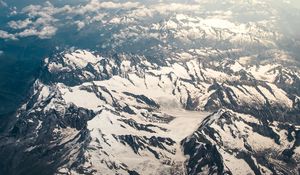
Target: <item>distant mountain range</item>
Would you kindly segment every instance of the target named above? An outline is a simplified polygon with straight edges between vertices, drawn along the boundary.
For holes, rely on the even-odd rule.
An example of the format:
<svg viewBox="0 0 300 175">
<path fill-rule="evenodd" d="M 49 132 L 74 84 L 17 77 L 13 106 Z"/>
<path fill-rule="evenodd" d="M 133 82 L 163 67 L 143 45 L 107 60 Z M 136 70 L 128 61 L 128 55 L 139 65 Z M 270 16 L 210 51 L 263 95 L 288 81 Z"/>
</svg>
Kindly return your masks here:
<svg viewBox="0 0 300 175">
<path fill-rule="evenodd" d="M 273 6 L 272 1 L 232 1 L 228 0 L 218 5 L 216 1 L 195 1 L 183 4 L 179 2 L 161 3 L 154 5 L 124 2 L 97 5 L 97 1 L 92 1 L 84 7 L 91 10 L 92 7 L 115 7 L 120 11 L 109 11 L 95 23 L 103 27 L 100 39 L 108 43 L 95 48 L 66 47 L 59 49 L 43 61 L 42 67 L 24 102 L 17 110 L 16 115 L 11 117 L 0 137 L 0 174 L 24 175 L 81 174 L 128 174 L 132 175 L 185 174 L 191 175 L 202 174 L 300 174 L 300 82 L 299 59 L 297 52 L 300 41 L 283 31 L 278 22 L 282 12 Z M 78 24 L 78 30 L 84 30 L 87 24 Z M 47 10 L 57 8 L 48 4 Z M 224 11 L 215 10 L 224 6 Z M 37 12 L 42 12 L 41 8 L 37 8 Z"/>
</svg>

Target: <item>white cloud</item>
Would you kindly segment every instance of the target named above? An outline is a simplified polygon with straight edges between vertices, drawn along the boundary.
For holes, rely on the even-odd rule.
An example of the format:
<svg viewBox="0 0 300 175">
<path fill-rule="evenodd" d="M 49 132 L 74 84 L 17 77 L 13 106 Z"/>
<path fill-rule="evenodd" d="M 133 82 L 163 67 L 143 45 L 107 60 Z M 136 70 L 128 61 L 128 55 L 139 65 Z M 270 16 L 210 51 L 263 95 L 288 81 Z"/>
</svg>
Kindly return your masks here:
<svg viewBox="0 0 300 175">
<path fill-rule="evenodd" d="M 113 9 L 119 8 L 123 8 L 127 9 L 139 7 L 140 4 L 137 2 L 129 2 L 121 3 L 107 2 L 103 2 L 99 4 L 100 8 Z M 93 0 L 95 1 L 97 0 Z"/>
<path fill-rule="evenodd" d="M 57 30 L 58 29 L 52 26 L 47 26 L 45 27 L 41 30 L 38 32 L 38 37 L 43 38 L 41 39 L 51 38 L 56 32 Z"/>
<path fill-rule="evenodd" d="M 90 2 L 83 6 L 79 6 L 78 8 L 74 9 L 73 8 L 73 13 L 75 13 L 84 14 L 90 12 L 95 12 L 101 9 L 127 9 L 136 8 L 140 6 L 140 3 L 136 2 L 127 2 L 123 3 L 107 2 L 102 2 L 98 0 L 91 0 Z"/>
<path fill-rule="evenodd" d="M 0 38 L 5 39 L 17 40 L 16 39 L 16 37 L 14 35 L 2 30 L 0 30 Z"/>
<path fill-rule="evenodd" d="M 23 29 L 23 31 L 14 34 L 15 37 L 21 37 L 36 36 L 42 39 L 52 38 L 51 37 L 56 34 L 57 28 L 58 27 L 55 27 L 57 21 L 60 21 L 54 17 L 55 14 L 65 12 L 71 11 L 71 7 L 70 6 L 66 6 L 59 8 L 54 7 L 49 1 L 47 1 L 44 6 L 38 5 L 31 5 L 24 7 L 20 12 L 25 14 L 29 17 L 23 20 L 13 21 L 8 22 L 8 26 L 12 28 L 13 29 Z"/>
<path fill-rule="evenodd" d="M 56 26 L 61 19 L 57 19 L 54 15 L 62 15 L 66 16 L 66 19 L 74 15 L 86 15 L 82 17 L 86 18 L 81 21 L 73 21 L 70 23 L 77 25 L 77 29 L 80 30 L 86 26 L 90 22 L 97 21 L 101 21 L 105 14 L 100 10 L 107 9 L 129 9 L 138 7 L 140 4 L 137 2 L 126 2 L 122 3 L 110 2 L 105 2 L 98 0 L 91 0 L 85 5 L 72 6 L 67 5 L 60 7 L 55 7 L 48 1 L 42 5 L 31 5 L 24 7 L 21 11 L 21 13 L 25 14 L 29 17 L 23 20 L 11 21 L 7 24 L 13 29 L 23 29 L 23 31 L 15 34 L 15 36 L 20 37 L 37 36 L 43 39 L 52 37 L 56 33 L 57 29 Z M 13 37 L 14 35 L 10 35 L 4 32 L 2 38 L 6 38 Z M 86 13 L 93 13 L 94 18 L 89 17 Z"/>
<path fill-rule="evenodd" d="M 19 33 L 18 32 L 18 36 L 23 37 L 33 36 L 37 34 L 39 32 L 35 29 L 31 28 L 32 29 L 27 29 Z"/>
<path fill-rule="evenodd" d="M 152 17 L 154 13 L 153 10 L 154 9 L 145 8 L 147 7 L 141 7 L 143 8 L 139 8 L 131 11 L 130 14 L 127 15 L 130 17 L 138 18 L 145 17 Z"/>
<path fill-rule="evenodd" d="M 60 7 L 55 7 L 48 1 L 41 5 L 30 5 L 22 9 L 21 12 L 29 17 L 25 19 L 17 21 L 11 21 L 7 24 L 14 29 L 23 29 L 14 35 L 18 37 L 37 36 L 40 38 L 49 38 L 56 34 L 59 26 L 68 25 L 76 25 L 78 30 L 81 30 L 91 23 L 100 21 L 104 24 L 110 23 L 111 24 L 132 24 L 137 22 L 150 20 L 157 21 L 153 17 L 157 14 L 164 15 L 175 14 L 196 13 L 201 11 L 201 7 L 200 4 L 194 3 L 195 4 L 187 3 L 169 3 L 161 1 L 160 3 L 147 5 L 134 1 L 129 1 L 119 2 L 95 0 L 91 0 L 83 5 L 77 5 L 73 6 L 67 5 Z M 168 29 L 174 28 L 178 25 L 173 23 L 171 20 L 167 26 Z M 124 9 L 119 13 L 110 13 L 107 9 L 115 9 L 113 10 Z M 81 20 L 74 20 L 74 17 Z"/>
<path fill-rule="evenodd" d="M 159 13 L 164 14 L 170 12 L 180 12 L 184 11 L 189 12 L 196 12 L 200 10 L 201 8 L 202 7 L 198 4 L 193 4 L 175 3 L 161 3 L 150 6 L 149 8 L 154 10 Z"/>
<path fill-rule="evenodd" d="M 157 3 L 159 4 L 155 4 L 147 6 L 140 5 L 139 7 L 129 12 L 131 13 L 127 14 L 131 17 L 140 18 L 148 17 L 152 17 L 156 14 L 166 15 L 167 14 L 181 12 L 190 12 L 195 13 L 200 12 L 201 8 L 202 7 L 198 4 L 177 3 Z"/>
<path fill-rule="evenodd" d="M 77 29 L 78 31 L 85 27 L 85 23 L 81 21 L 75 21 L 76 26 L 77 24 Z"/>
<path fill-rule="evenodd" d="M 58 8 L 53 6 L 49 1 L 47 1 L 46 6 L 36 5 L 30 5 L 23 8 L 21 12 L 26 14 L 30 16 L 31 17 L 39 16 L 42 17 L 47 17 L 60 13 L 68 13 L 73 11 L 73 8 L 68 5 L 66 5 L 62 7 Z"/>
<path fill-rule="evenodd" d="M 35 29 L 35 28 L 26 29 L 23 31 L 17 34 L 20 37 L 37 36 L 42 39 L 46 39 L 51 38 L 54 34 L 55 36 L 55 34 L 57 30 L 58 29 L 52 26 L 46 26 L 44 27 L 40 30 Z"/>
<path fill-rule="evenodd" d="M 107 14 L 104 13 L 100 13 L 92 17 L 91 22 L 96 22 L 94 21 L 98 22 L 96 21 L 101 21 Z"/>
<path fill-rule="evenodd" d="M 25 28 L 30 24 L 33 22 L 28 18 L 24 20 L 12 21 L 11 21 L 8 23 L 9 27 L 13 28 L 14 29 L 21 29 Z"/>
</svg>

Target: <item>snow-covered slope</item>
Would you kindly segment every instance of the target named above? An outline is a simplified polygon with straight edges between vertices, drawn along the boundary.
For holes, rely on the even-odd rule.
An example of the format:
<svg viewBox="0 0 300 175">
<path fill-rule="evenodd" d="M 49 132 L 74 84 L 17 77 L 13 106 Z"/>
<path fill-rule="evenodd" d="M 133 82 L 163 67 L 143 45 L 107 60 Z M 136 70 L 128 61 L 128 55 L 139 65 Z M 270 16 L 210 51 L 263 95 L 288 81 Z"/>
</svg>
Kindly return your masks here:
<svg viewBox="0 0 300 175">
<path fill-rule="evenodd" d="M 112 58 L 107 58 L 86 50 L 66 51 L 45 60 L 45 65 L 40 77 L 34 84 L 31 97 L 20 109 L 15 123 L 7 136 L 1 138 L 1 151 L 8 156 L 19 155 L 20 159 L 13 161 L 14 169 L 8 169 L 4 172 L 15 174 L 30 174 L 40 172 L 47 174 L 183 174 L 203 174 L 227 172 L 231 174 L 276 174 L 292 172 L 297 173 L 300 153 L 299 136 L 299 89 L 292 89 L 293 85 L 299 83 L 299 71 L 267 62 L 256 66 L 238 60 L 218 59 L 222 54 L 211 49 L 206 52 L 212 54 L 204 59 L 201 51 L 177 54 L 179 61 L 169 62 L 161 66 L 150 62 L 148 58 L 136 55 L 122 54 Z M 181 60 L 188 54 L 194 55 L 188 59 Z M 29 163 L 38 158 L 39 162 Z"/>
<path fill-rule="evenodd" d="M 299 152 L 295 148 L 299 147 L 299 128 L 288 124 L 275 121 L 266 123 L 253 116 L 234 112 L 230 110 L 223 109 L 213 114 L 206 119 L 194 134 L 184 140 L 183 145 L 185 154 L 190 155 L 190 159 L 185 165 L 192 168 L 188 169 L 188 174 L 196 174 L 200 172 L 206 174 L 213 172 L 223 173 L 228 172 L 234 174 L 298 174 L 299 156 Z"/>
</svg>

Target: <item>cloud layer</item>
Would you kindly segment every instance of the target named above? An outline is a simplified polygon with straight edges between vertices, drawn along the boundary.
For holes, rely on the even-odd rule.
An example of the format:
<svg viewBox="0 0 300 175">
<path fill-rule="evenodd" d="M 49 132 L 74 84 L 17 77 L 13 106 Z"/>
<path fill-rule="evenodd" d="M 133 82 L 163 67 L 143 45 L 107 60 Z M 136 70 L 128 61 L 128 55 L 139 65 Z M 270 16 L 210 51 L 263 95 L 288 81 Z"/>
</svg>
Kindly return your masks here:
<svg viewBox="0 0 300 175">
<path fill-rule="evenodd" d="M 273 25 L 274 19 L 278 18 L 276 11 L 266 11 L 258 9 L 267 6 L 269 1 L 248 1 L 244 1 L 226 0 L 221 3 L 217 0 L 194 0 L 186 2 L 182 1 L 166 1 L 162 0 L 156 1 L 124 1 L 120 2 L 112 1 L 91 0 L 86 3 L 74 5 L 66 4 L 62 6 L 55 6 L 49 0 L 39 5 L 30 5 L 18 10 L 11 8 L 13 12 L 12 15 L 21 15 L 26 17 L 19 20 L 12 20 L 7 23 L 8 29 L 0 31 L 0 38 L 14 40 L 20 38 L 31 36 L 35 36 L 42 39 L 48 39 L 54 36 L 60 28 L 73 26 L 79 31 L 83 30 L 87 27 L 92 24 L 97 27 L 96 23 L 100 28 L 110 25 L 127 25 L 133 31 L 129 32 L 128 28 L 122 28 L 119 33 L 115 33 L 114 37 L 123 35 L 134 36 L 138 32 L 142 32 L 141 35 L 146 32 L 148 36 L 157 36 L 162 34 L 149 32 L 156 25 L 160 26 L 164 20 L 168 20 L 167 24 L 163 26 L 167 30 L 175 30 L 178 32 L 173 34 L 186 39 L 201 37 L 204 31 L 203 27 L 211 28 L 213 30 L 226 26 L 229 31 L 242 29 L 236 27 L 236 22 L 244 24 L 244 27 L 253 23 L 260 23 L 264 22 Z M 182 21 L 187 20 L 184 27 L 178 23 L 181 19 L 171 20 L 172 17 L 183 17 Z M 1 0 L 0 4 L 7 6 L 5 2 Z M 236 21 L 242 19 L 246 19 L 247 22 Z M 245 10 L 236 12 L 235 9 L 243 9 Z M 249 19 L 244 18 L 243 15 L 250 18 Z M 142 29 L 137 26 L 148 28 Z"/>
</svg>

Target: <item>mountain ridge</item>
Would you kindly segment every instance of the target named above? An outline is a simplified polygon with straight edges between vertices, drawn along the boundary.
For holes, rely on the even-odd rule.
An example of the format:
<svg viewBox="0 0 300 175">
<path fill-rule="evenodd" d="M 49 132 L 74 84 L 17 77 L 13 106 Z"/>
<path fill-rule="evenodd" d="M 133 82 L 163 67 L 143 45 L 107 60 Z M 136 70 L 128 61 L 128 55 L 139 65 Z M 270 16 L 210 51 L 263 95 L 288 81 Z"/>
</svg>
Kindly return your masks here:
<svg viewBox="0 0 300 175">
<path fill-rule="evenodd" d="M 249 173 L 259 174 L 268 173 L 286 173 L 297 167 L 297 163 L 286 163 L 286 161 L 299 162 L 299 156 L 299 131 L 296 116 L 288 114 L 298 111 L 297 102 L 289 98 L 296 95 L 289 94 L 275 85 L 276 80 L 268 82 L 258 80 L 261 76 L 259 69 L 245 68 L 241 65 L 237 66 L 237 61 L 223 60 L 220 65 L 213 59 L 197 61 L 197 58 L 188 60 L 182 64 L 176 62 L 167 66 L 161 66 L 148 62 L 145 57 L 127 57 L 123 55 L 118 59 L 105 58 L 86 50 L 79 50 L 72 52 L 64 52 L 60 55 L 45 60 L 45 64 L 41 79 L 37 80 L 33 88 L 33 95 L 27 103 L 19 110 L 17 121 L 6 137 L 2 138 L 1 148 L 6 151 L 16 138 L 20 150 L 33 156 L 43 156 L 45 161 L 51 165 L 55 174 L 73 173 L 77 174 L 118 173 L 123 174 L 132 173 L 153 174 L 142 161 L 147 161 L 161 173 L 176 173 L 183 174 L 186 170 L 188 174 L 225 172 L 239 175 L 246 168 Z M 264 160 L 256 156 L 258 151 L 266 155 L 268 149 L 279 152 L 284 158 L 275 163 L 272 158 Z M 193 162 L 199 160 L 197 148 L 202 144 L 207 145 L 198 153 L 203 156 L 212 154 L 219 157 L 218 159 L 205 159 L 195 167 Z M 232 138 L 242 138 L 239 149 L 244 151 L 238 152 L 232 144 Z M 274 77 L 281 76 L 272 66 L 267 64 L 269 75 Z M 267 140 L 265 148 L 254 142 L 254 137 Z M 196 126 L 193 130 L 183 132 L 181 138 L 178 131 L 184 131 L 186 126 L 193 128 L 191 124 Z M 246 160 L 242 167 L 235 167 L 233 162 Z M 137 157 L 134 161 L 141 160 L 133 165 L 128 157 Z M 289 116 L 293 124 L 286 123 L 285 115 Z M 60 162 L 49 161 L 59 155 Z M 22 169 L 14 174 L 25 173 L 26 169 Z M 285 164 L 290 165 L 292 169 L 282 168 Z M 56 154 L 48 154 L 47 150 L 51 152 L 58 149 Z M 39 165 L 33 165 L 32 169 L 39 169 Z M 299 73 L 293 73 L 298 81 Z M 223 131 L 225 127 L 229 129 L 229 133 Z M 248 73 L 241 76 L 241 70 Z M 288 137 L 280 132 L 288 132 Z M 16 166 L 24 166 L 17 161 Z M 178 135 L 170 134 L 177 130 Z M 227 145 L 219 139 L 226 140 Z M 294 83 L 291 80 L 282 82 Z M 209 111 L 204 115 L 202 111 Z M 191 156 L 186 157 L 182 154 Z M 41 151 L 42 155 L 37 153 Z"/>
</svg>

